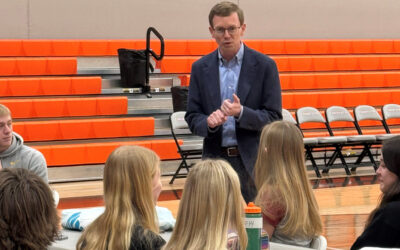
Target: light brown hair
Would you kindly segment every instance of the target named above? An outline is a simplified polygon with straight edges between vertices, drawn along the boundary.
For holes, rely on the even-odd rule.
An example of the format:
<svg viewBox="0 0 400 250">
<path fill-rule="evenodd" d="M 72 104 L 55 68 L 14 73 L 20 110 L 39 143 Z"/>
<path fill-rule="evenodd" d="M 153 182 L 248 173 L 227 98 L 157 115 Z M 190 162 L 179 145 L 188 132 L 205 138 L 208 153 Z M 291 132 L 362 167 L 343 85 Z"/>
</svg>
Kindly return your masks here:
<svg viewBox="0 0 400 250">
<path fill-rule="evenodd" d="M 263 128 L 254 171 L 256 187 L 258 191 L 256 199 L 256 203 L 262 207 L 264 202 L 262 198 L 265 191 L 272 195 L 272 200 L 267 202 L 278 204 L 285 209 L 285 214 L 282 225 L 280 229 L 283 234 L 290 236 L 299 236 L 314 237 L 318 235 L 322 232 L 322 225 L 319 213 L 318 205 L 314 196 L 306 171 L 304 155 L 304 149 L 303 138 L 300 131 L 294 124 L 284 121 L 276 121 L 271 123 Z"/>
<path fill-rule="evenodd" d="M 239 8 L 239 6 L 234 3 L 227 1 L 223 1 L 221 2 L 216 4 L 211 10 L 209 14 L 209 21 L 210 27 L 214 28 L 213 25 L 213 20 L 214 16 L 219 16 L 226 17 L 231 15 L 231 14 L 236 12 L 238 16 L 240 22 L 240 26 L 244 24 L 244 17 L 243 10 Z"/>
<path fill-rule="evenodd" d="M 189 173 L 185 184 L 182 198 L 179 207 L 176 224 L 172 235 L 165 250 L 186 249 L 197 250 L 215 250 L 226 249 L 227 245 L 228 229 L 231 229 L 237 232 L 240 244 L 240 249 L 246 249 L 247 243 L 247 235 L 243 224 L 244 216 L 244 204 L 240 189 L 240 183 L 237 174 L 228 163 L 222 160 L 206 160 L 197 163 Z"/>
<path fill-rule="evenodd" d="M 40 177 L 28 170 L 19 168 L 8 168 L 0 170 L 0 249 L 46 249 L 54 239 L 58 231 L 59 219 L 55 205 L 52 192 L 47 184 Z"/>
<path fill-rule="evenodd" d="M 129 248 L 130 244 L 133 227 L 136 225 L 140 225 L 146 230 L 158 233 L 157 217 L 152 192 L 152 179 L 158 171 L 159 165 L 159 158 L 154 151 L 138 146 L 121 146 L 113 151 L 108 158 L 105 164 L 103 185 L 104 189 L 105 211 L 85 230 L 77 244 L 77 249 L 94 249 L 98 250 L 111 249 L 119 249 L 124 250 Z"/>
</svg>

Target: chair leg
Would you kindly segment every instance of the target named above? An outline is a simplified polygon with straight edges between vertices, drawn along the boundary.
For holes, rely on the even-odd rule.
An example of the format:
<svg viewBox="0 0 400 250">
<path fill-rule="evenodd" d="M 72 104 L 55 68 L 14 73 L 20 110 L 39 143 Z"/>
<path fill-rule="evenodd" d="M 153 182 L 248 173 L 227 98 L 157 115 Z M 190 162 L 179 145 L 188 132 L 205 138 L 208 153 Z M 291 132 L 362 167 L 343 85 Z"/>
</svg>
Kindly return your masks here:
<svg viewBox="0 0 400 250">
<path fill-rule="evenodd" d="M 364 145 L 363 151 L 361 152 L 357 159 L 355 163 L 357 165 L 361 163 L 367 152 L 366 150 L 366 146 Z"/>
<path fill-rule="evenodd" d="M 180 171 L 184 166 L 189 172 L 189 169 L 186 162 L 186 157 L 184 156 L 183 155 L 182 160 L 180 164 L 170 181 L 169 184 L 173 184 L 174 180 L 179 176 Z"/>
<path fill-rule="evenodd" d="M 335 160 L 337 159 L 338 155 L 337 151 L 335 151 L 332 155 L 329 160 L 329 161 L 325 164 L 329 166 L 334 164 Z"/>
<path fill-rule="evenodd" d="M 378 167 L 374 158 L 370 149 L 371 145 L 365 145 L 365 149 L 368 156 L 370 160 L 373 165 L 374 170 L 376 171 Z"/>
<path fill-rule="evenodd" d="M 320 179 L 321 175 L 319 171 L 318 167 L 312 154 L 312 152 L 310 148 L 308 147 L 306 147 L 306 153 L 312 164 L 312 166 L 318 178 L 319 177 Z"/>
<path fill-rule="evenodd" d="M 342 153 L 341 152 L 342 147 L 336 147 L 339 156 L 343 165 L 347 175 L 351 175 L 351 173 L 346 162 Z"/>
</svg>

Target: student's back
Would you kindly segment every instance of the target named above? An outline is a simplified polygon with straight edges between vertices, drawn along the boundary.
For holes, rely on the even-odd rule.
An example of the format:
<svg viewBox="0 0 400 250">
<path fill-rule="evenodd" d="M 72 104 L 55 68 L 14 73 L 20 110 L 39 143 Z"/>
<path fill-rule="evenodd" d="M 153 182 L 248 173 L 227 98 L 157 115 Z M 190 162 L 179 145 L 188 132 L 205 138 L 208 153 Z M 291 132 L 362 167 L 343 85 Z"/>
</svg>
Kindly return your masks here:
<svg viewBox="0 0 400 250">
<path fill-rule="evenodd" d="M 304 148 L 302 136 L 298 128 L 291 123 L 283 121 L 276 121 L 264 127 L 261 137 L 255 169 L 255 181 L 258 192 L 256 202 L 262 209 L 264 223 L 263 228 L 270 234 L 271 241 L 281 243 L 308 247 L 312 239 L 320 234 L 322 230 L 322 225 L 318 210 L 318 206 L 311 188 L 306 171 L 304 155 Z"/>
<path fill-rule="evenodd" d="M 184 249 L 197 250 L 214 250 L 239 249 L 246 249 L 247 243 L 247 237 L 243 223 L 244 209 L 244 201 L 241 195 L 239 179 L 236 173 L 227 162 L 220 160 L 206 160 L 196 164 L 194 168 L 190 171 L 185 184 L 182 198 L 180 202 L 176 224 L 172 236 L 165 249 L 166 250 Z"/>
<path fill-rule="evenodd" d="M 85 231 L 82 235 L 77 244 L 77 249 L 96 250 L 116 249 L 121 250 L 159 250 L 166 243 L 158 234 L 158 228 L 155 207 L 156 202 L 161 191 L 159 160 L 158 156 L 151 150 L 137 146 L 122 146 L 113 151 L 108 158 L 104 168 L 104 188 L 105 210 Z"/>
</svg>

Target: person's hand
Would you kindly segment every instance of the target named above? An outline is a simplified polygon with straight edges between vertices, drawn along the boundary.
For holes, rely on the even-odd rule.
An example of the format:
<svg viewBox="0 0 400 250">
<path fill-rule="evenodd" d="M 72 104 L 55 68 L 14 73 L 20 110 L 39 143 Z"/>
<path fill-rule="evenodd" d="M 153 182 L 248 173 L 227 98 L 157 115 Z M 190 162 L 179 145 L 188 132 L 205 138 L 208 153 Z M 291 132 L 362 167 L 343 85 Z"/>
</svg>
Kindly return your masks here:
<svg viewBox="0 0 400 250">
<path fill-rule="evenodd" d="M 239 116 L 241 111 L 241 107 L 240 100 L 236 94 L 233 94 L 233 102 L 230 101 L 232 100 L 227 99 L 222 103 L 221 108 L 222 112 L 227 116 L 233 116 L 237 117 Z"/>
<path fill-rule="evenodd" d="M 213 129 L 214 128 L 223 124 L 227 121 L 227 117 L 224 114 L 220 109 L 219 109 L 210 114 L 209 117 L 207 119 L 207 123 L 208 127 Z"/>
</svg>

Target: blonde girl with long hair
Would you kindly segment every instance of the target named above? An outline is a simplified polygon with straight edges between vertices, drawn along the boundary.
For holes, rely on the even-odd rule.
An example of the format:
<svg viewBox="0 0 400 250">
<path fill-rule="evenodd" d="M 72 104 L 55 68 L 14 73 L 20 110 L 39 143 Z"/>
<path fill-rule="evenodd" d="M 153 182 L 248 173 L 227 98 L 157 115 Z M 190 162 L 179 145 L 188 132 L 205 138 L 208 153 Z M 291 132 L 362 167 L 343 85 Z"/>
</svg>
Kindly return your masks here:
<svg viewBox="0 0 400 250">
<path fill-rule="evenodd" d="M 264 223 L 263 227 L 268 233 L 272 241 L 282 243 L 308 247 L 312 239 L 317 236 L 322 232 L 322 225 L 319 213 L 319 209 L 315 198 L 307 175 L 305 163 L 303 138 L 299 130 L 294 124 L 283 121 L 276 121 L 264 127 L 262 131 L 260 143 L 254 171 L 256 187 L 258 191 L 256 202 L 262 209 Z"/>
<path fill-rule="evenodd" d="M 241 195 L 239 178 L 236 173 L 228 163 L 222 160 L 207 160 L 197 163 L 189 173 L 184 187 L 183 194 L 179 207 L 176 224 L 171 238 L 164 250 L 175 250 L 179 249 L 196 250 L 220 250 L 225 249 L 246 249 L 247 243 L 247 237 L 243 222 L 244 216 L 244 202 Z M 228 233 L 236 235 L 228 240 Z"/>
<path fill-rule="evenodd" d="M 105 163 L 103 184 L 104 190 L 105 210 L 83 233 L 77 244 L 77 249 L 94 250 L 116 249 L 120 250 L 133 249 L 160 249 L 166 243 L 158 234 L 157 216 L 155 208 L 156 202 L 161 191 L 160 172 L 159 165 L 160 161 L 158 156 L 152 151 L 146 148 L 138 146 L 121 146 L 112 152 Z"/>
</svg>

